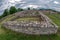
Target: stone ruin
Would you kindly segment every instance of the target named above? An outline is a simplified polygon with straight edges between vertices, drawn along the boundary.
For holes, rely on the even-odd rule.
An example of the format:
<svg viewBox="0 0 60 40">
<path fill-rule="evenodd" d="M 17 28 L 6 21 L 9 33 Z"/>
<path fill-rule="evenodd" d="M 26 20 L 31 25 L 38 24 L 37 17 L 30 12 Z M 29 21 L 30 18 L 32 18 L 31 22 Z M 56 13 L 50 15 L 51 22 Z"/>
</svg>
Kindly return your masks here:
<svg viewBox="0 0 60 40">
<path fill-rule="evenodd" d="M 27 34 L 36 34 L 34 35 L 39 34 L 56 34 L 58 29 L 58 26 L 54 23 L 50 20 L 52 19 L 50 19 L 45 15 L 41 12 L 36 10 L 30 10 L 26 11 L 18 12 L 14 14 L 15 18 L 3 23 L 2 26 L 13 31 Z M 25 17 L 29 17 L 27 16 L 32 17 L 37 17 L 41 20 L 39 21 L 15 21 L 15 19 Z"/>
</svg>

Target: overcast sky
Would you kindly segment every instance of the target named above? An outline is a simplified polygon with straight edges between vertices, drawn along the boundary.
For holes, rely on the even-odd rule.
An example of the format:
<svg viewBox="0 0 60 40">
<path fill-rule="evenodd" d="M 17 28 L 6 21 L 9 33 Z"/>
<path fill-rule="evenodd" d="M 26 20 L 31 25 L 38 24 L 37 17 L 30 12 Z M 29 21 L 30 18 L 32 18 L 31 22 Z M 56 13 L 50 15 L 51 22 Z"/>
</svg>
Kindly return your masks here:
<svg viewBox="0 0 60 40">
<path fill-rule="evenodd" d="M 60 0 L 0 0 L 0 14 L 2 14 L 4 10 L 4 9 L 9 8 L 12 6 L 15 6 L 17 8 L 24 8 L 28 7 L 39 8 L 37 7 L 42 8 L 49 8 L 54 9 L 60 11 L 60 2 L 59 4 Z"/>
</svg>

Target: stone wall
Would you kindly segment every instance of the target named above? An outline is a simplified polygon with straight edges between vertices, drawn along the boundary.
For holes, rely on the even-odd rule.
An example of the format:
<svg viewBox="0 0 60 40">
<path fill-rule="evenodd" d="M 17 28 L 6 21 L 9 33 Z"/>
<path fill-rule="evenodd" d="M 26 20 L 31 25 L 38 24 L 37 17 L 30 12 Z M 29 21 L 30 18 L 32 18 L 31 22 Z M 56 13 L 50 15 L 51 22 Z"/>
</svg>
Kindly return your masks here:
<svg viewBox="0 0 60 40">
<path fill-rule="evenodd" d="M 12 21 L 8 21 L 3 23 L 2 26 L 8 29 L 12 29 L 10 30 L 23 33 L 30 34 L 53 34 L 57 33 L 58 27 L 55 23 L 54 23 L 45 15 L 39 11 L 33 11 L 29 10 L 31 11 L 25 11 L 19 12 L 14 14 L 14 16 L 16 16 L 16 18 L 14 18 L 14 20 Z M 29 16 L 38 17 L 43 21 L 38 22 L 40 21 L 13 21 L 17 18 L 20 17 L 18 18 L 24 17 L 28 17 Z M 37 13 L 39 14 L 34 14 Z"/>
<path fill-rule="evenodd" d="M 36 21 L 34 22 L 28 22 L 20 21 L 22 22 L 14 21 L 12 22 L 10 21 L 3 23 L 3 27 L 8 28 L 6 29 L 10 29 L 17 32 L 20 32 L 28 34 L 55 34 L 57 32 L 57 28 L 54 26 L 50 24 L 51 25 L 47 25 L 47 23 L 41 22 L 41 23 Z"/>
</svg>

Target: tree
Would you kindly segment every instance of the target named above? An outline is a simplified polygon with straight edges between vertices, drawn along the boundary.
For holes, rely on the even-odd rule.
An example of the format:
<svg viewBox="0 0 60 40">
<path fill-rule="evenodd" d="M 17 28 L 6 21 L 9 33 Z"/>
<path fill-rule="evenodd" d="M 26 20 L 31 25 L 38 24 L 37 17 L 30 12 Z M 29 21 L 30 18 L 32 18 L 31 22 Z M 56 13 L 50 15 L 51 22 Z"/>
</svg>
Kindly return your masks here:
<svg viewBox="0 0 60 40">
<path fill-rule="evenodd" d="M 17 9 L 13 6 L 11 6 L 9 12 L 11 14 L 18 12 L 17 11 Z"/>
<path fill-rule="evenodd" d="M 8 9 L 5 9 L 2 15 L 2 17 L 6 17 L 5 16 L 9 15 Z"/>
<path fill-rule="evenodd" d="M 19 8 L 17 9 L 18 13 L 19 11 L 23 11 L 23 9 Z"/>
<path fill-rule="evenodd" d="M 27 9 L 30 10 L 30 8 Z"/>
<path fill-rule="evenodd" d="M 2 18 L 0 15 L 0 20 Z"/>
</svg>

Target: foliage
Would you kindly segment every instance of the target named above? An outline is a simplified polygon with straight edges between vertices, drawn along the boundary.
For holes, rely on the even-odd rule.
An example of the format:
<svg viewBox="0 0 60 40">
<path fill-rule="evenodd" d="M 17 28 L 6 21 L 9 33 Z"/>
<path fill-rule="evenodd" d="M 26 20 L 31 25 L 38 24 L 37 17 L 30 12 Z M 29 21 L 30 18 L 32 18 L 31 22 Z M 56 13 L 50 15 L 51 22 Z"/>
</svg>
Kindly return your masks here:
<svg viewBox="0 0 60 40">
<path fill-rule="evenodd" d="M 17 13 L 17 9 L 13 6 L 11 6 L 9 12 L 11 14 L 15 13 L 16 11 Z"/>
<path fill-rule="evenodd" d="M 27 9 L 30 10 L 30 8 Z"/>
<path fill-rule="evenodd" d="M 17 9 L 18 13 L 19 11 L 23 11 L 23 9 L 19 8 Z"/>
<path fill-rule="evenodd" d="M 1 17 L 5 17 L 5 16 L 9 15 L 8 9 L 5 9 Z"/>
<path fill-rule="evenodd" d="M 8 15 L 21 11 L 23 11 L 23 9 L 21 8 L 16 9 L 14 6 L 11 6 L 9 10 L 7 9 L 5 9 L 3 13 L 0 17 L 0 19 Z"/>
<path fill-rule="evenodd" d="M 0 17 L 1 19 L 1 15 Z"/>
</svg>

